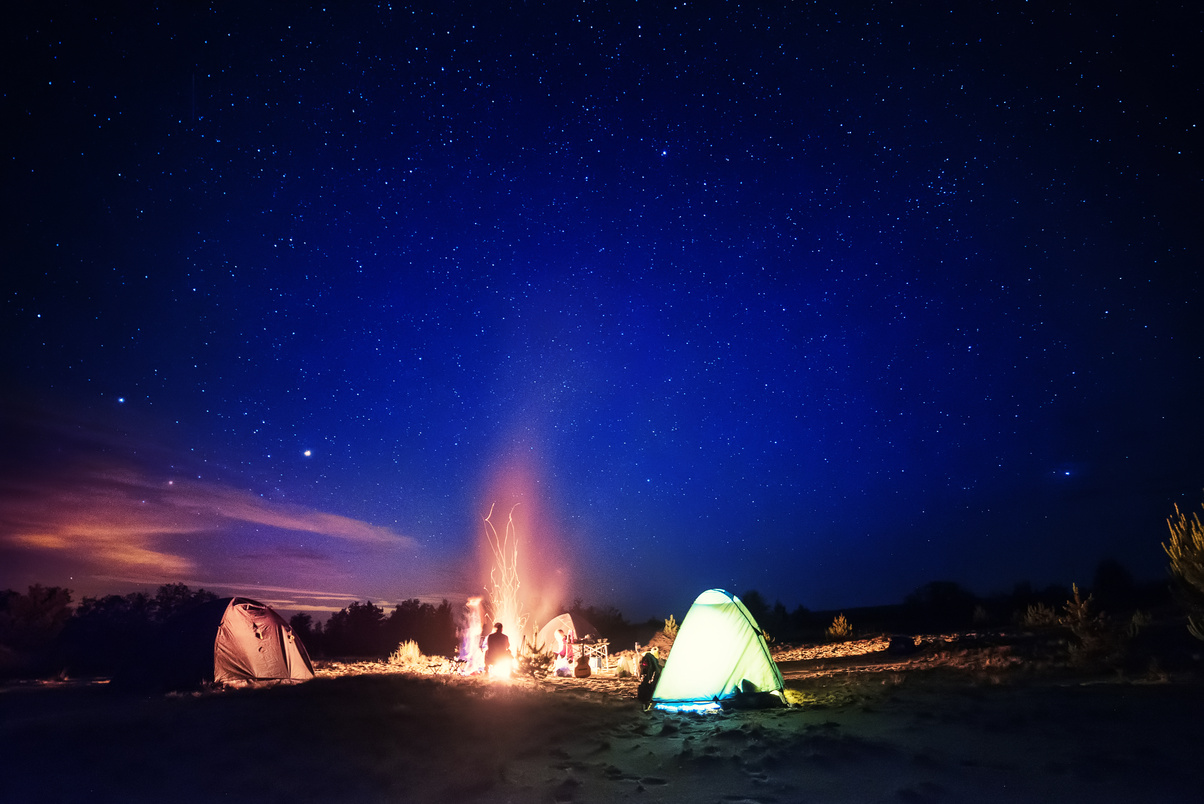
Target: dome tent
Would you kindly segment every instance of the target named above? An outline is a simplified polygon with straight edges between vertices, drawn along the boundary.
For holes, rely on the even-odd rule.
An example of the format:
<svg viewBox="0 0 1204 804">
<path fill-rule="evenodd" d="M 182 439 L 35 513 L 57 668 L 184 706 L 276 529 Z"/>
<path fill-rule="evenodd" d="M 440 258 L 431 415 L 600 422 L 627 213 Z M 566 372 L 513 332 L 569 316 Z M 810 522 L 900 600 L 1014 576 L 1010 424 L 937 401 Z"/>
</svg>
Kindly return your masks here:
<svg viewBox="0 0 1204 804">
<path fill-rule="evenodd" d="M 196 607 L 169 621 L 158 644 L 154 664 L 159 668 L 158 681 L 170 687 L 193 686 L 208 682 L 236 686 L 309 680 L 314 677 L 313 667 L 306 649 L 287 622 L 269 606 L 244 597 L 217 599 Z"/>
<path fill-rule="evenodd" d="M 559 629 L 572 636 L 575 641 L 581 641 L 591 637 L 596 638 L 600 637 L 595 627 L 582 617 L 564 613 L 552 619 L 540 629 L 536 638 L 535 646 L 542 646 L 543 651 L 553 651 L 555 644 L 555 631 Z"/>
<path fill-rule="evenodd" d="M 711 589 L 698 596 L 683 620 L 652 697 L 652 707 L 667 711 L 703 711 L 723 706 L 780 705 L 785 703 L 783 677 L 771 657 L 767 643 L 753 616 L 737 597 L 723 590 Z"/>
</svg>

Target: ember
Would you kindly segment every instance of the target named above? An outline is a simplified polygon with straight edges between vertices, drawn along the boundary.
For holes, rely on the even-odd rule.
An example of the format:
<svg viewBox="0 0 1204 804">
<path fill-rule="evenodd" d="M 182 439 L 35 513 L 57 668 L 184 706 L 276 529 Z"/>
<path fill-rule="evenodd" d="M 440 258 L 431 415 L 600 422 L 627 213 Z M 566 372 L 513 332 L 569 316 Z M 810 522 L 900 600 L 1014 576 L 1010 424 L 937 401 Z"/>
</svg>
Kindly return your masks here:
<svg viewBox="0 0 1204 804">
<path fill-rule="evenodd" d="M 524 611 L 519 597 L 520 583 L 518 571 L 518 536 L 514 520 L 514 506 L 511 510 L 503 534 L 499 535 L 491 521 L 493 507 L 484 521 L 486 538 L 493 554 L 493 564 L 490 574 L 491 585 L 490 598 L 493 620 L 502 623 L 505 632 L 515 638 L 521 638 L 525 633 L 528 616 Z"/>
</svg>

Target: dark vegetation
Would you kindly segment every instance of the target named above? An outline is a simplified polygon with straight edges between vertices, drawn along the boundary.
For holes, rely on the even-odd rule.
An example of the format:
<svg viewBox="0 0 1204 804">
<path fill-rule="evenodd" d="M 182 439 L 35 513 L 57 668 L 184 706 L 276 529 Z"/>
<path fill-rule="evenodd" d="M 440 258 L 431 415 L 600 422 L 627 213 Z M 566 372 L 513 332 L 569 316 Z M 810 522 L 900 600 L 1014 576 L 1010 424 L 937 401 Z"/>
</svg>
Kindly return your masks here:
<svg viewBox="0 0 1204 804">
<path fill-rule="evenodd" d="M 214 593 L 180 584 L 162 585 L 154 596 L 139 592 L 95 598 L 86 597 L 73 609 L 71 591 L 57 587 L 33 586 L 24 594 L 10 590 L 0 591 L 0 677 L 93 676 L 138 677 L 140 665 L 149 660 L 164 634 L 170 631 L 173 618 L 217 597 Z M 331 616 L 324 627 L 305 612 L 293 616 L 291 623 L 312 656 L 384 657 L 401 642 L 413 640 L 429 655 L 451 654 L 456 648 L 455 619 L 448 600 L 437 606 L 408 599 L 386 616 L 382 608 L 369 602 L 352 604 Z"/>
<path fill-rule="evenodd" d="M 331 616 L 324 625 L 305 612 L 294 614 L 289 623 L 313 656 L 382 658 L 387 656 L 402 642 L 415 641 L 423 653 L 430 656 L 449 655 L 455 652 L 458 644 L 456 633 L 456 614 L 451 603 L 445 599 L 437 606 L 413 598 L 399 603 L 387 617 L 384 609 L 368 601 L 364 603 L 354 602 Z"/>
<path fill-rule="evenodd" d="M 1017 583 L 1010 592 L 980 597 L 952 581 L 933 581 L 912 591 L 901 604 L 813 612 L 801 606 L 788 612 L 779 600 L 771 606 L 756 590 L 745 591 L 740 597 L 772 642 L 822 642 L 835 617 L 844 613 L 855 630 L 850 637 L 887 633 L 928 633 L 1020 627 L 1025 625 L 1025 614 L 1036 605 L 1056 614 L 1073 595 L 1073 588 L 1057 585 L 1035 590 L 1029 582 Z M 1097 567 L 1089 589 L 1094 610 L 1127 620 L 1137 613 L 1153 614 L 1175 609 L 1175 601 L 1165 581 L 1138 583 L 1122 565 L 1111 559 L 1104 559 Z"/>
<path fill-rule="evenodd" d="M 1198 640 L 1204 641 L 1204 526 L 1198 513 L 1188 516 L 1179 510 L 1176 505 L 1174 515 L 1167 520 L 1171 539 L 1162 545 L 1169 558 L 1173 589 L 1176 597 L 1189 614 L 1188 623 L 1189 632 Z"/>
<path fill-rule="evenodd" d="M 1192 649 L 1183 645 L 1186 617 L 1167 582 L 1138 583 L 1117 561 L 1101 561 L 1088 588 L 1053 586 L 1037 590 L 1022 582 L 1009 593 L 980 598 L 954 582 L 936 581 L 916 589 L 901 604 L 815 613 L 801 606 L 789 612 L 779 600 L 771 604 L 755 589 L 740 595 L 773 644 L 805 644 L 831 641 L 833 620 L 843 614 L 850 630 L 837 639 L 883 634 L 923 634 L 975 631 L 1019 634 L 1043 639 L 1078 663 L 1115 667 L 1131 666 L 1161 652 L 1163 663 L 1185 662 Z M 25 593 L 0 590 L 0 677 L 119 676 L 138 663 L 173 617 L 217 596 L 204 590 L 173 584 L 160 587 L 156 594 L 135 593 L 84 599 L 73 609 L 70 590 L 34 585 Z M 454 656 L 458 645 L 457 608 L 444 599 L 438 606 L 410 598 L 388 612 L 371 602 L 353 602 L 321 624 L 308 613 L 296 613 L 289 622 L 314 658 L 384 659 L 400 644 L 412 640 L 426 656 Z M 648 642 L 664 623 L 658 620 L 630 624 L 616 608 L 586 605 L 579 599 L 564 609 L 593 623 L 615 652 Z"/>
<path fill-rule="evenodd" d="M 216 599 L 215 595 L 204 590 L 193 591 L 183 584 L 162 585 L 153 597 L 142 592 L 96 598 L 85 597 L 74 610 L 70 590 L 57 587 L 30 586 L 27 595 L 9 590 L 0 592 L 0 676 L 40 676 L 57 674 L 116 675 L 131 669 L 159 633 L 164 624 L 174 616 L 199 604 Z"/>
</svg>

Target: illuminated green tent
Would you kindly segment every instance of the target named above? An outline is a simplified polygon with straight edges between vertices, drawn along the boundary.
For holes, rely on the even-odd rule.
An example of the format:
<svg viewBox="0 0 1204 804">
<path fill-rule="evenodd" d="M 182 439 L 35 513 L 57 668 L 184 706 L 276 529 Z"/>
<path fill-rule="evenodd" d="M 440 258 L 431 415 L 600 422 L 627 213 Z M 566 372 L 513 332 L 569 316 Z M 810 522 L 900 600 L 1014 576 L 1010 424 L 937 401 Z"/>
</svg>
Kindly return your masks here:
<svg viewBox="0 0 1204 804">
<path fill-rule="evenodd" d="M 780 705 L 785 703 L 783 677 L 772 659 L 762 632 L 751 613 L 737 597 L 723 590 L 711 589 L 699 595 L 683 620 L 653 695 L 652 703 L 655 708 L 668 711 L 716 709 L 725 706 Z"/>
</svg>

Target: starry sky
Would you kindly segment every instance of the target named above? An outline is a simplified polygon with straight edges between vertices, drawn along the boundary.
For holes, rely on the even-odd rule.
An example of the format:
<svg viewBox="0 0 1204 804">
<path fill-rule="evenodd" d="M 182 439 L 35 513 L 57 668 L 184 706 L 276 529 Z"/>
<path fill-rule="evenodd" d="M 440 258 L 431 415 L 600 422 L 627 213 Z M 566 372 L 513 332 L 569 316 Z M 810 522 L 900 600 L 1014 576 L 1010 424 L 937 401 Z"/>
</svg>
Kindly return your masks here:
<svg viewBox="0 0 1204 804">
<path fill-rule="evenodd" d="M 576 598 L 639 618 L 682 615 L 698 592 L 716 586 L 818 610 L 896 602 L 928 581 L 953 580 L 980 594 L 1089 579 L 1101 558 L 1116 558 L 1140 579 L 1163 576 L 1166 515 L 1204 502 L 1204 325 L 1201 314 L 1203 16 L 1196 3 L 1000 2 L 968 3 L 439 2 L 423 3 L 136 3 L 120 10 L 63 2 L 19 4 L 3 36 L 0 424 L 0 588 L 61 584 L 81 595 L 124 593 L 172 581 L 255 597 L 288 610 L 336 610 L 355 600 L 457 599 L 485 588 L 485 517 L 502 533 L 513 516 L 523 588 L 541 614 Z"/>
</svg>

